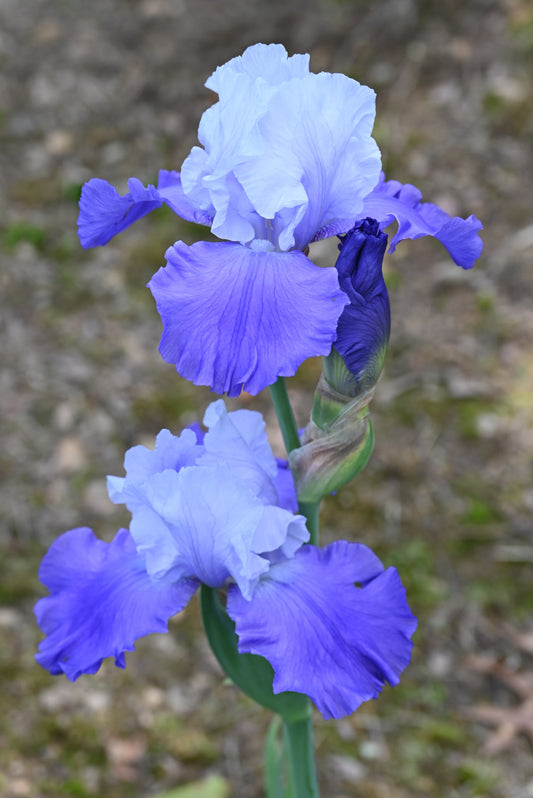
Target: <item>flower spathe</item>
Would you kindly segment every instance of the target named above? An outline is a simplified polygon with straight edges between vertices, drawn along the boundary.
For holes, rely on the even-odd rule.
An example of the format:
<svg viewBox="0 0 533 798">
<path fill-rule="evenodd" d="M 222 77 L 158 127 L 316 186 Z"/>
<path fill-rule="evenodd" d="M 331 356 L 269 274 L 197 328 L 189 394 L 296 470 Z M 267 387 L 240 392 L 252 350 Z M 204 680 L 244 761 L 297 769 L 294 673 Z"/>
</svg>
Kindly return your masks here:
<svg viewBox="0 0 533 798">
<path fill-rule="evenodd" d="M 120 530 L 111 543 L 101 542 L 86 527 L 68 531 L 54 543 L 42 563 L 39 576 L 51 593 L 36 605 L 37 619 L 45 635 L 36 659 L 53 674 L 65 673 L 71 681 L 98 670 L 104 658 L 111 656 L 121 668 L 136 639 L 151 632 L 166 631 L 169 618 L 184 608 L 201 581 L 213 587 L 229 586 L 227 610 L 236 625 L 240 650 L 263 655 L 275 668 L 274 692 L 290 690 L 309 695 L 325 717 L 340 717 L 355 710 L 361 702 L 377 695 L 386 681 L 394 685 L 410 658 L 412 632 L 416 625 L 395 569 L 386 569 L 365 545 L 337 542 L 323 549 L 301 545 L 309 538 L 304 519 L 282 506 L 277 490 L 279 468 L 267 443 L 261 415 L 245 410 L 228 414 L 220 401 L 208 409 L 205 420 L 209 427 L 202 444 L 191 429 L 176 437 L 165 431 L 159 434 L 154 451 L 136 446 L 126 454 L 126 477 L 108 479 L 112 500 L 125 502 L 132 513 L 131 530 Z M 283 504 L 292 503 L 283 472 Z"/>
<path fill-rule="evenodd" d="M 231 241 L 188 246 L 179 241 L 166 252 L 167 264 L 149 282 L 164 326 L 160 352 L 189 381 L 235 396 L 244 388 L 253 395 L 274 382 L 278 376 L 291 376 L 305 358 L 328 354 L 337 334 L 337 322 L 348 299 L 339 286 L 335 268 L 319 269 L 303 254 L 312 241 L 349 232 L 356 222 L 370 216 L 384 227 L 396 218 L 400 224 L 390 247 L 402 239 L 431 235 L 439 238 L 459 265 L 469 269 L 481 252 L 480 223 L 475 217 L 451 219 L 435 205 L 422 203 L 419 190 L 383 179 L 379 150 L 372 136 L 375 113 L 375 93 L 342 73 L 309 73 L 309 55 L 289 56 L 281 44 L 256 44 L 214 71 L 206 84 L 220 99 L 203 113 L 199 127 L 199 141 L 182 165 L 181 172 L 161 170 L 156 187 L 131 178 L 128 193 L 121 196 L 104 180 L 93 178 L 84 186 L 80 203 L 79 236 L 84 248 L 100 245 L 164 202 L 186 220 L 210 226 L 213 235 Z"/>
</svg>

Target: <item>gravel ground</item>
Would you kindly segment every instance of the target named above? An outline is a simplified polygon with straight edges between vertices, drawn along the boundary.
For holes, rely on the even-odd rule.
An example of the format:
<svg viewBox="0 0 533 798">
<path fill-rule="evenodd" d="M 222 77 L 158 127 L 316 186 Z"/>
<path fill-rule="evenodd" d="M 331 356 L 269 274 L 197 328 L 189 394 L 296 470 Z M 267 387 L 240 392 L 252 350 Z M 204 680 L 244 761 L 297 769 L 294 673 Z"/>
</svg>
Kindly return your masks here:
<svg viewBox="0 0 533 798">
<path fill-rule="evenodd" d="M 316 735 L 321 783 L 325 798 L 423 798 L 527 798 L 533 796 L 533 546 L 531 542 L 533 421 L 531 186 L 533 182 L 533 11 L 529 0 L 335 2 L 322 0 L 114 0 L 0 0 L 0 242 L 2 246 L 0 385 L 2 448 L 0 452 L 0 622 L 4 642 L 0 656 L 5 708 L 0 719 L 0 796 L 108 796 L 142 798 L 209 777 L 197 798 L 260 797 L 261 744 L 269 718 L 226 685 L 205 644 L 195 606 L 172 623 L 170 635 L 141 640 L 124 673 L 107 664 L 98 675 L 72 685 L 43 673 L 32 661 L 38 640 L 31 609 L 41 590 L 35 575 L 40 557 L 56 535 L 73 526 L 90 525 L 106 539 L 129 518 L 107 500 L 103 474 L 121 474 L 125 447 L 151 440 L 163 425 L 176 430 L 200 415 L 212 396 L 187 384 L 156 354 L 161 324 L 145 285 L 174 239 L 192 241 L 196 232 L 162 209 L 102 249 L 82 252 L 75 235 L 79 185 L 92 176 L 105 177 L 121 189 L 132 174 L 152 183 L 159 168 L 178 168 L 193 144 L 200 115 L 212 98 L 202 85 L 213 69 L 256 41 L 282 41 L 290 52 L 310 52 L 312 70 L 344 71 L 376 89 L 378 97 L 377 135 L 388 176 L 418 184 L 426 197 L 458 215 L 476 214 L 485 223 L 483 258 L 470 274 L 455 268 L 435 241 L 403 242 L 387 264 L 394 325 L 386 369 L 372 409 L 378 444 L 366 472 L 323 507 L 323 540 L 343 537 L 371 544 L 387 564 L 398 565 L 420 624 L 412 663 L 399 686 L 339 723 L 318 722 Z M 321 364 L 311 361 L 289 385 L 300 423 L 305 423 Z M 267 398 L 240 400 L 267 413 L 275 446 L 280 444 Z M 320 243 L 312 254 L 319 263 L 331 262 L 335 247 Z"/>
</svg>

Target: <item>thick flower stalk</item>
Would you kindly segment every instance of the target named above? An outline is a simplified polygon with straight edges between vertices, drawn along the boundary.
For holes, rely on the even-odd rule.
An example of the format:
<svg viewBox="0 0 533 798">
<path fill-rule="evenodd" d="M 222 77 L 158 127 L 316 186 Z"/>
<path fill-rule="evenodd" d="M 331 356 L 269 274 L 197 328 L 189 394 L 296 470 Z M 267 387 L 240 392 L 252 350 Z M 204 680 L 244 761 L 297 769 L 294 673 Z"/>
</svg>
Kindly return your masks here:
<svg viewBox="0 0 533 798">
<path fill-rule="evenodd" d="M 337 335 L 337 323 L 349 301 L 334 268 L 317 268 L 306 254 L 309 244 L 325 237 L 345 234 L 358 222 L 370 216 L 383 228 L 398 219 L 399 227 L 391 243 L 391 252 L 400 239 L 432 235 L 442 242 L 458 265 L 469 269 L 481 252 L 480 223 L 474 216 L 453 219 L 435 205 L 422 202 L 418 189 L 383 178 L 379 150 L 372 136 L 375 112 L 375 93 L 344 74 L 310 73 L 308 55 L 288 56 L 282 44 L 256 45 L 217 69 L 205 83 L 220 99 L 203 113 L 198 133 L 201 146 L 193 147 L 180 172 L 160 170 L 157 186 L 144 186 L 136 177 L 129 180 L 129 191 L 122 196 L 105 180 L 93 178 L 84 186 L 80 202 L 79 235 L 84 248 L 102 245 L 141 217 L 165 203 L 186 220 L 209 226 L 221 242 L 176 243 L 166 251 L 166 263 L 148 283 L 164 325 L 159 352 L 189 381 L 235 397 L 244 388 L 254 395 L 283 376 L 291 376 L 306 358 L 329 353 Z"/>
<path fill-rule="evenodd" d="M 204 418 L 209 431 L 204 436 L 186 428 L 178 438 L 165 429 L 158 435 L 154 451 L 138 446 L 128 451 L 125 458 L 126 477 L 108 477 L 111 500 L 126 504 L 132 514 L 130 530 L 121 529 L 109 545 L 97 539 L 89 528 L 73 529 L 58 538 L 42 562 L 40 577 L 52 594 L 36 604 L 37 621 L 46 635 L 36 659 L 53 674 L 65 673 L 70 680 L 98 671 L 104 657 L 114 657 L 117 666 L 125 666 L 125 652 L 133 650 L 136 639 L 149 633 L 166 631 L 169 618 L 183 609 L 201 583 L 212 588 L 227 588 L 227 613 L 235 624 L 239 652 L 263 656 L 273 668 L 273 694 L 291 691 L 310 696 L 325 718 L 341 717 L 354 711 L 364 701 L 377 696 L 385 682 L 396 684 L 409 661 L 415 621 L 406 602 L 405 593 L 395 568 L 386 569 L 366 545 L 338 541 L 323 548 L 303 544 L 310 538 L 303 517 L 294 513 L 295 495 L 289 471 L 278 466 L 268 444 L 261 415 L 246 409 L 227 414 L 221 399 L 209 407 Z"/>
</svg>

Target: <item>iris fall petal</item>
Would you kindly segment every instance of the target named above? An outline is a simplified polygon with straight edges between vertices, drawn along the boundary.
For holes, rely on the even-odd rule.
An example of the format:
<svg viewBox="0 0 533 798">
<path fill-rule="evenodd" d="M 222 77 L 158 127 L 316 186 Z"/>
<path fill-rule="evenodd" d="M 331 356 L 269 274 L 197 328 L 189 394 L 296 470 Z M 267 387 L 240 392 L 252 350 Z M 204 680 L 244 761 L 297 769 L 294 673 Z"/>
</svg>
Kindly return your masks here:
<svg viewBox="0 0 533 798">
<path fill-rule="evenodd" d="M 195 384 L 211 386 L 214 391 L 236 397 L 244 387 L 249 393 L 256 394 L 281 376 L 292 376 L 303 360 L 309 357 L 328 354 L 335 336 L 337 319 L 348 299 L 339 288 L 335 269 L 315 267 L 302 252 L 257 252 L 238 244 L 199 242 L 190 246 L 178 242 L 166 252 L 167 265 L 156 273 L 149 284 L 163 322 L 163 333 L 159 350 L 164 359 L 174 364 L 181 375 Z"/>
<path fill-rule="evenodd" d="M 300 549 L 291 560 L 273 566 L 266 577 L 261 579 L 250 601 L 246 601 L 235 587 L 230 588 L 226 610 L 236 623 L 240 651 L 261 655 L 271 663 L 275 672 L 273 692 L 294 691 L 304 693 L 312 699 L 325 718 L 339 718 L 352 712 L 364 701 L 377 697 L 386 681 L 393 685 L 399 681 L 399 675 L 409 662 L 412 645 L 410 638 L 417 625 L 407 605 L 404 589 L 394 568 L 384 569 L 378 558 L 366 546 L 339 541 L 323 549 L 307 546 Z"/>
<path fill-rule="evenodd" d="M 37 622 L 47 636 L 40 644 L 36 660 L 54 675 L 65 673 L 72 682 L 81 675 L 94 673 L 99 669 L 103 659 L 112 656 L 119 667 L 125 667 L 125 652 L 134 650 L 134 640 L 153 632 L 167 632 L 167 620 L 185 607 L 198 585 L 197 580 L 188 579 L 173 583 L 152 580 L 146 572 L 143 557 L 139 555 L 129 533 L 122 528 L 110 544 L 97 539 L 89 528 L 78 528 L 69 531 L 56 540 L 43 560 L 39 574 L 41 581 L 49 588 L 51 595 L 40 600 L 35 607 Z"/>
</svg>

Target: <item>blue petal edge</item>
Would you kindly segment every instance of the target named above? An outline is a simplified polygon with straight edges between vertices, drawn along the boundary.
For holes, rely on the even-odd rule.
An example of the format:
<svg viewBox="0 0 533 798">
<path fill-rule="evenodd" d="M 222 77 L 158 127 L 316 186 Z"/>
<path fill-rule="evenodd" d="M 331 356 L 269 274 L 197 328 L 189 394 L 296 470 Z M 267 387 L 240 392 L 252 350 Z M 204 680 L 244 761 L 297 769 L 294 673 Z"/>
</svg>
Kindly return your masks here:
<svg viewBox="0 0 533 798">
<path fill-rule="evenodd" d="M 340 718 L 353 712 L 361 703 L 377 696 L 386 682 L 397 685 L 400 674 L 410 661 L 412 644 L 410 638 L 416 627 L 416 620 L 408 607 L 403 586 L 394 567 L 384 570 L 378 558 L 364 545 L 338 541 L 322 549 L 307 545 L 298 550 L 293 558 L 272 567 L 260 581 L 251 599 L 246 601 L 235 586 L 231 586 L 228 594 L 227 611 L 236 624 L 240 652 L 257 654 L 266 658 L 274 668 L 273 692 L 293 691 L 304 693 L 312 699 L 325 718 Z"/>
<path fill-rule="evenodd" d="M 160 170 L 157 188 L 152 185 L 144 186 L 138 178 L 130 178 L 128 182 L 129 191 L 124 195 L 119 195 L 115 188 L 107 181 L 99 178 L 92 178 L 83 186 L 79 205 L 78 232 L 81 244 L 85 249 L 104 245 L 113 237 L 126 229 L 138 220 L 165 203 L 178 215 L 188 221 L 209 226 L 212 221 L 212 215 L 202 209 L 196 208 L 186 196 L 183 190 L 179 173 L 175 171 Z"/>
<path fill-rule="evenodd" d="M 97 539 L 89 528 L 83 527 L 68 531 L 55 541 L 44 558 L 39 573 L 40 580 L 49 588 L 51 595 L 38 601 L 35 608 L 37 622 L 46 636 L 40 645 L 36 660 L 53 675 L 64 673 L 72 682 L 83 674 L 92 674 L 98 671 L 104 658 L 113 656 L 118 667 L 125 667 L 125 652 L 134 650 L 134 640 L 153 632 L 166 632 L 168 619 L 185 607 L 199 584 L 197 580 L 186 579 L 174 584 L 151 580 L 146 571 L 143 557 L 139 555 L 129 532 L 121 528 L 110 544 Z"/>
<path fill-rule="evenodd" d="M 478 218 L 472 215 L 465 219 L 458 217 L 451 217 L 437 205 L 422 202 L 421 192 L 412 184 L 402 184 L 397 181 L 386 181 L 382 172 L 380 181 L 364 202 L 364 216 L 371 217 L 377 220 L 384 230 L 395 218 L 398 222 L 398 229 L 390 243 L 389 252 L 393 253 L 398 242 L 406 238 L 416 239 L 428 235 L 434 237 L 442 243 L 456 264 L 465 269 L 471 268 L 482 251 L 483 243 L 478 233 L 484 227 Z"/>
</svg>

